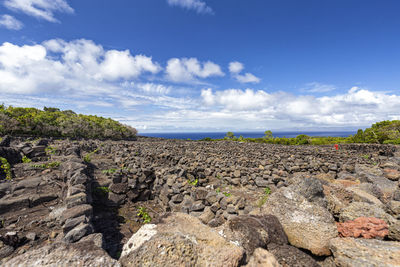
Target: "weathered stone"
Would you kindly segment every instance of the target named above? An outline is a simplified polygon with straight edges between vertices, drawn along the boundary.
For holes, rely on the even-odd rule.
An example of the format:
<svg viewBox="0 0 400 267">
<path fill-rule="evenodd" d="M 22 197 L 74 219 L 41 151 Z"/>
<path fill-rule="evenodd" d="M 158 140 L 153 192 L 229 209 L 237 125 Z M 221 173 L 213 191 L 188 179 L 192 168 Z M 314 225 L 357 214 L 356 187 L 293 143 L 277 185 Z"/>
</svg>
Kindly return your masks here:
<svg viewBox="0 0 400 267">
<path fill-rule="evenodd" d="M 63 226 L 63 232 L 66 233 L 73 229 L 74 228 L 78 225 L 84 223 L 88 223 L 89 221 L 88 217 L 87 217 L 84 215 L 74 218 L 70 218 L 66 220 L 64 225 Z"/>
<path fill-rule="evenodd" d="M 256 248 L 261 247 L 265 248 L 270 244 L 274 244 L 281 245 L 288 244 L 288 239 L 281 225 L 276 217 L 271 215 L 257 216 L 247 215 L 230 218 L 222 228 L 218 230 L 221 235 L 228 240 L 239 245 L 244 248 L 245 252 L 244 260 L 248 261 Z"/>
<path fill-rule="evenodd" d="M 383 220 L 375 218 L 360 217 L 352 221 L 348 221 L 341 223 L 337 223 L 338 230 L 340 237 L 352 237 L 359 238 L 357 237 L 370 238 L 383 238 L 389 234 L 387 223 Z"/>
<path fill-rule="evenodd" d="M 208 224 L 215 216 L 216 215 L 212 212 L 210 207 L 205 207 L 204 212 L 202 212 L 202 214 L 198 217 L 204 224 Z"/>
<path fill-rule="evenodd" d="M 397 221 L 397 222 L 389 226 L 389 233 L 388 235 L 389 239 L 396 241 L 400 241 L 400 221 Z"/>
<path fill-rule="evenodd" d="M 337 236 L 337 229 L 332 216 L 328 211 L 320 206 L 307 201 L 304 197 L 296 193 L 289 188 L 284 188 L 284 189 L 272 194 L 268 199 L 266 204 L 262 208 L 262 214 L 271 214 L 277 216 L 283 227 L 289 239 L 289 243 L 297 247 L 310 250 L 313 254 L 321 256 L 324 255 L 330 255 L 331 253 L 329 249 L 329 240 Z"/>
<path fill-rule="evenodd" d="M 100 248 L 105 248 L 105 241 L 103 235 L 104 234 L 99 233 L 96 233 L 92 234 L 85 236 L 78 241 L 79 243 L 84 242 L 93 242 L 94 245 Z"/>
<path fill-rule="evenodd" d="M 273 244 L 268 246 L 268 251 L 272 253 L 281 265 L 286 267 L 320 267 L 316 261 L 309 255 L 297 248 L 289 245 L 277 245 Z"/>
<path fill-rule="evenodd" d="M 82 192 L 83 193 L 74 194 L 76 195 L 69 196 L 65 199 L 65 203 L 66 203 L 68 208 L 72 208 L 72 207 L 84 204 L 87 204 L 87 197 L 86 193 Z"/>
<path fill-rule="evenodd" d="M 246 267 L 281 267 L 274 255 L 269 252 L 266 250 L 261 248 L 257 248 L 254 252 L 249 261 Z"/>
<path fill-rule="evenodd" d="M 339 218 L 341 222 L 350 221 L 360 217 L 373 217 L 384 220 L 384 221 L 390 225 L 396 221 L 392 216 L 388 214 L 382 209 L 374 205 L 362 202 L 353 202 L 348 205 L 348 206 L 343 208 L 340 214 Z"/>
<path fill-rule="evenodd" d="M 203 211 L 205 207 L 205 205 L 201 202 L 203 201 L 197 201 L 190 207 L 190 211 Z"/>
<path fill-rule="evenodd" d="M 73 243 L 79 240 L 83 237 L 93 232 L 93 226 L 90 224 L 85 223 L 81 223 L 81 224 L 77 226 L 68 232 L 63 239 L 64 241 L 69 243 Z"/>
<path fill-rule="evenodd" d="M 243 251 L 238 247 L 226 241 L 214 231 L 204 225 L 197 219 L 191 216 L 181 213 L 173 213 L 165 216 L 158 225 L 147 225 L 143 227 L 135 234 L 130 239 L 124 246 L 120 261 L 123 266 L 137 266 L 144 263 L 149 266 L 237 266 L 243 255 Z"/>
<path fill-rule="evenodd" d="M 196 188 L 194 195 L 194 199 L 197 201 L 198 200 L 205 200 L 208 194 L 208 190 L 204 188 Z"/>
<path fill-rule="evenodd" d="M 60 220 L 61 224 L 65 224 L 63 223 L 68 219 L 75 218 L 84 215 L 90 218 L 91 216 L 92 218 L 93 210 L 93 209 L 91 205 L 85 204 L 83 205 L 75 206 L 75 207 L 65 210 L 62 215 Z"/>
<path fill-rule="evenodd" d="M 94 245 L 90 242 L 86 242 L 70 244 L 58 242 L 36 249 L 30 250 L 23 254 L 13 258 L 1 265 L 5 267 L 24 266 L 41 267 L 64 266 L 79 266 L 96 267 L 101 266 L 118 267 L 122 266 L 117 261 L 113 259 L 103 250 Z"/>
<path fill-rule="evenodd" d="M 395 181 L 399 180 L 400 176 L 400 171 L 396 169 L 392 169 L 386 168 L 382 171 L 384 171 L 384 176 L 389 179 L 393 181 Z"/>
<path fill-rule="evenodd" d="M 398 266 L 400 259 L 400 242 L 383 241 L 372 239 L 337 238 L 330 240 L 330 247 L 334 256 L 335 262 L 337 266 L 377 266 L 381 267 L 386 266 Z"/>
<path fill-rule="evenodd" d="M 116 194 L 112 192 L 111 191 L 108 195 L 108 198 L 109 200 L 107 204 L 110 206 L 118 206 L 124 203 L 126 199 L 126 195 L 122 195 Z"/>
<path fill-rule="evenodd" d="M 124 183 L 115 183 L 117 184 L 113 184 L 110 186 L 110 190 L 115 193 L 118 194 L 125 194 L 128 190 L 128 185 Z"/>
<path fill-rule="evenodd" d="M 24 208 L 28 208 L 30 203 L 30 196 L 25 196 L 20 196 L 15 198 L 4 200 L 6 199 L 0 199 L 0 214 L 2 214 L 8 212 L 12 210 L 20 210 Z"/>
</svg>

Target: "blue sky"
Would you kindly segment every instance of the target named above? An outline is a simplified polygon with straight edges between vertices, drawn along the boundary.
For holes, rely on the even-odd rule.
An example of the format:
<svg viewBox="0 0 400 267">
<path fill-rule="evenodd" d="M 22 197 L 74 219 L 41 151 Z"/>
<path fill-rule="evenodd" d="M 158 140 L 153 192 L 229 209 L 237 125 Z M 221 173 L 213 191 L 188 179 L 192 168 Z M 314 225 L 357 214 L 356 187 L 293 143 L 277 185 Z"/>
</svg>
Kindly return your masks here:
<svg viewBox="0 0 400 267">
<path fill-rule="evenodd" d="M 81 113 L 111 117 L 137 128 L 140 132 L 278 130 L 303 129 L 351 129 L 368 126 L 376 121 L 400 119 L 400 5 L 399 1 L 339 0 L 145 0 L 0 0 L 0 101 L 7 105 L 43 107 L 51 106 L 74 110 Z"/>
</svg>

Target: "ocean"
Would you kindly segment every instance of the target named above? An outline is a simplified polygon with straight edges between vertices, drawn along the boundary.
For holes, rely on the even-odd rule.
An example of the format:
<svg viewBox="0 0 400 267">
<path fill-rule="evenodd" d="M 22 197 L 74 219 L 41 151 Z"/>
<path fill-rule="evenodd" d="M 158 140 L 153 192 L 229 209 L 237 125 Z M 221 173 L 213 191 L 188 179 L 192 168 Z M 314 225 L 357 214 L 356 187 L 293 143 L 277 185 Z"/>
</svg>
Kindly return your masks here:
<svg viewBox="0 0 400 267">
<path fill-rule="evenodd" d="M 214 139 L 221 139 L 226 136 L 226 132 L 187 132 L 185 133 L 140 133 L 137 135 L 141 136 L 154 137 L 170 139 L 184 139 L 199 140 L 208 137 Z M 322 136 L 327 137 L 325 136 L 338 137 L 346 137 L 356 134 L 356 131 L 338 131 L 324 132 L 320 131 L 306 132 L 287 132 L 281 131 L 283 132 L 273 132 L 273 137 L 281 137 L 292 138 L 297 136 L 301 134 L 305 134 L 311 136 Z M 264 136 L 264 132 L 234 132 L 235 136 L 238 137 L 241 135 L 245 138 L 260 138 Z"/>
</svg>

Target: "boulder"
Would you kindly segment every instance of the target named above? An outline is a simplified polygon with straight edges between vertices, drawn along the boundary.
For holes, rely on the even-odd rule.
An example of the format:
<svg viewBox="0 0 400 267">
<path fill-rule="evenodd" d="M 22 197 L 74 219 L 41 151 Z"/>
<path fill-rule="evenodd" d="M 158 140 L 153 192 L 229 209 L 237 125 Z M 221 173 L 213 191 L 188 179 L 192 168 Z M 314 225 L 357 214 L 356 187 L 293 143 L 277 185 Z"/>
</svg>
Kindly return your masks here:
<svg viewBox="0 0 400 267">
<path fill-rule="evenodd" d="M 397 221 L 397 222 L 389 226 L 389 236 L 388 234 L 389 239 L 397 241 L 400 241 L 400 221 Z"/>
<path fill-rule="evenodd" d="M 353 202 L 348 205 L 348 206 L 343 208 L 340 213 L 339 218 L 340 222 L 342 222 L 354 220 L 360 217 L 373 217 L 384 220 L 384 221 L 390 225 L 396 221 L 392 216 L 388 214 L 381 208 L 375 205 L 370 204 L 362 202 Z"/>
<path fill-rule="evenodd" d="M 383 220 L 375 218 L 360 217 L 352 221 L 348 221 L 341 223 L 337 223 L 338 230 L 340 237 L 352 237 L 359 238 L 357 237 L 370 238 L 383 238 L 389 234 L 388 226 L 386 222 Z"/>
<path fill-rule="evenodd" d="M 130 238 L 128 242 L 124 245 L 120 260 L 122 266 L 139 266 L 140 264 L 150 266 L 238 266 L 243 256 L 243 250 L 238 246 L 228 242 L 215 231 L 201 223 L 199 219 L 189 215 L 181 213 L 169 213 L 164 216 L 157 225 L 153 224 L 149 224 L 144 226 Z"/>
<path fill-rule="evenodd" d="M 248 263 L 245 267 L 281 267 L 274 255 L 269 252 L 266 250 L 261 248 L 257 248 L 254 252 Z"/>
<path fill-rule="evenodd" d="M 283 188 L 269 197 L 266 203 L 262 208 L 261 213 L 264 214 L 271 214 L 277 217 L 282 225 L 291 245 L 309 250 L 315 255 L 322 256 L 327 256 L 331 254 L 329 247 L 329 240 L 337 236 L 337 228 L 331 214 L 324 208 L 316 204 L 310 202 L 305 198 L 295 192 L 290 188 Z"/>
<path fill-rule="evenodd" d="M 388 266 L 398 266 L 400 262 L 400 243 L 398 242 L 375 240 L 377 239 L 365 239 L 343 238 L 335 238 L 330 241 L 330 247 L 334 256 L 336 266 L 377 266 L 381 267 Z"/>
<path fill-rule="evenodd" d="M 91 242 L 86 242 L 70 244 L 59 242 L 49 245 L 47 245 L 37 249 L 30 250 L 23 254 L 13 258 L 1 265 L 5 267 L 24 266 L 40 267 L 65 266 L 80 266 L 95 267 L 99 266 L 118 267 L 122 266 L 117 261 L 113 259 L 102 249 L 98 247 Z"/>
</svg>

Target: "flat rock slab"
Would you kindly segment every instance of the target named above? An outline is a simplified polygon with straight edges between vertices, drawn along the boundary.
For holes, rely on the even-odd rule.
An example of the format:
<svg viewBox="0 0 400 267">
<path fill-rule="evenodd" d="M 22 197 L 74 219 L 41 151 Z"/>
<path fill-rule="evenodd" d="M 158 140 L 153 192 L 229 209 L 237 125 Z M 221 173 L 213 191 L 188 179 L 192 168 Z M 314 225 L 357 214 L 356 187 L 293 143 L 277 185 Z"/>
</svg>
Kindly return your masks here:
<svg viewBox="0 0 400 267">
<path fill-rule="evenodd" d="M 238 266 L 243 256 L 243 250 L 236 245 L 228 242 L 215 231 L 206 225 L 202 224 L 200 220 L 192 216 L 181 213 L 172 213 L 163 218 L 159 224 L 149 224 L 142 227 L 138 232 L 134 234 L 124 246 L 120 261 L 123 266 L 225 266 Z"/>
<path fill-rule="evenodd" d="M 330 245 L 331 250 L 332 250 L 336 265 L 345 267 L 349 266 L 360 267 L 358 266 L 369 267 L 392 267 L 400 265 L 400 242 L 383 241 L 372 239 L 337 238 L 331 240 Z"/>
<path fill-rule="evenodd" d="M 104 250 L 98 247 L 92 242 L 85 242 L 73 244 L 68 244 L 60 242 L 45 246 L 35 250 L 31 250 L 4 263 L 0 262 L 1 266 L 8 267 L 22 266 L 39 267 L 51 267 L 55 266 L 66 267 L 76 266 L 95 267 L 101 266 L 114 267 L 120 267 L 120 264 L 109 256 Z"/>
</svg>

